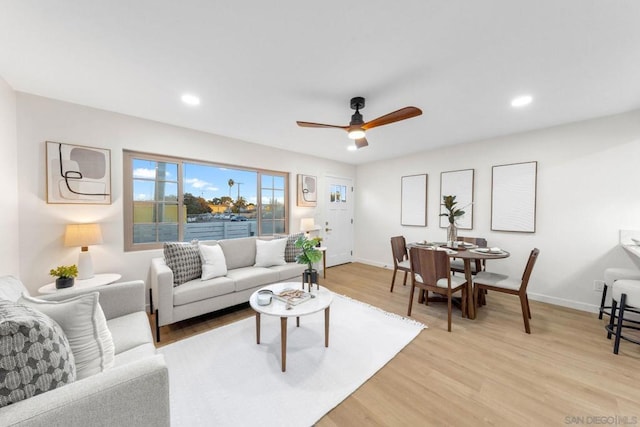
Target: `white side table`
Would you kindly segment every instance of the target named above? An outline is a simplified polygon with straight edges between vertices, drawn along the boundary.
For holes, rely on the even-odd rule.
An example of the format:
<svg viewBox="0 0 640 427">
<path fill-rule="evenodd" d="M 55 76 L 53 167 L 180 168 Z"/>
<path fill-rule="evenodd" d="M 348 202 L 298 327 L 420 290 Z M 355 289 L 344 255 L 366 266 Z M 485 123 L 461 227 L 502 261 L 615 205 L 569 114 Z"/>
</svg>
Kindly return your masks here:
<svg viewBox="0 0 640 427">
<path fill-rule="evenodd" d="M 41 294 L 48 294 L 66 290 L 79 289 L 86 289 L 110 284 L 116 282 L 121 278 L 121 274 L 113 273 L 108 273 L 106 274 L 95 274 L 91 279 L 80 280 L 76 279 L 74 282 L 74 286 L 68 288 L 56 289 L 55 285 L 55 281 L 39 288 L 38 291 Z"/>
</svg>

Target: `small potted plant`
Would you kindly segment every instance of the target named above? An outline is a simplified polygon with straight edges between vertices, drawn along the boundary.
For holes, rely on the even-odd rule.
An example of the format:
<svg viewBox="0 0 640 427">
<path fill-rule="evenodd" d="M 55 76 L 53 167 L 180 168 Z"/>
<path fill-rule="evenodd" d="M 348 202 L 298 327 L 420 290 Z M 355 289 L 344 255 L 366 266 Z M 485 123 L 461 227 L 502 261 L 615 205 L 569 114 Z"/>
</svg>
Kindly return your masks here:
<svg viewBox="0 0 640 427">
<path fill-rule="evenodd" d="M 56 289 L 60 289 L 72 287 L 74 284 L 74 280 L 78 274 L 78 270 L 76 265 L 72 265 L 68 266 L 59 266 L 56 268 L 50 270 L 50 275 L 56 278 Z"/>
<path fill-rule="evenodd" d="M 311 289 L 311 284 L 315 282 L 317 285 L 318 275 L 317 271 L 313 268 L 313 264 L 322 260 L 322 252 L 316 248 L 321 240 L 320 236 L 310 239 L 304 236 L 300 236 L 295 243 L 295 247 L 303 250 L 296 258 L 296 261 L 301 264 L 307 264 L 308 267 L 303 274 L 303 285 L 305 282 L 309 283 L 309 292 Z"/>
</svg>

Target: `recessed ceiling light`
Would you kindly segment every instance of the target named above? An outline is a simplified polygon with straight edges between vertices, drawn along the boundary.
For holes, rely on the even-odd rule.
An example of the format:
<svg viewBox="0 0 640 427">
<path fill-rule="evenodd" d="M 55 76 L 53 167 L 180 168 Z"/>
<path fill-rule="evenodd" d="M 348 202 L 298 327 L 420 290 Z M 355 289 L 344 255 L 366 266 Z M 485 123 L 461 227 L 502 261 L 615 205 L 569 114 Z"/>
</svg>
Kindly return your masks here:
<svg viewBox="0 0 640 427">
<path fill-rule="evenodd" d="M 528 95 L 522 95 L 524 96 L 519 96 L 515 98 L 511 101 L 511 106 L 516 108 L 525 106 L 531 103 L 533 99 L 532 96 Z"/>
<path fill-rule="evenodd" d="M 189 94 L 186 94 L 182 95 L 181 99 L 185 104 L 193 106 L 196 106 L 200 104 L 200 100 L 197 96 Z"/>
<path fill-rule="evenodd" d="M 357 148 L 354 143 L 354 145 L 351 145 L 347 146 L 347 150 L 350 151 L 356 151 L 357 149 Z"/>
</svg>

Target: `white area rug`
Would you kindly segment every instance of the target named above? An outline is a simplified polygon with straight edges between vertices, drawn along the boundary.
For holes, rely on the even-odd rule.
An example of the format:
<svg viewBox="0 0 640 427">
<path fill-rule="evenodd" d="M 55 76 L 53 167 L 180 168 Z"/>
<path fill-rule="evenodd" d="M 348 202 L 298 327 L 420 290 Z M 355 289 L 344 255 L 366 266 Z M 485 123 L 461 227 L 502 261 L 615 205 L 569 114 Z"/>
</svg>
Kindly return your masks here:
<svg viewBox="0 0 640 427">
<path fill-rule="evenodd" d="M 288 321 L 287 372 L 281 372 L 280 342 L 280 319 L 270 316 L 261 315 L 261 345 L 256 344 L 255 318 L 253 317 L 160 348 L 169 368 L 171 396 L 171 426 L 309 426 L 313 424 L 352 393 L 391 359 L 426 327 L 421 323 L 392 314 L 346 297 L 335 294 L 331 308 L 329 348 L 324 348 L 324 312 L 302 317 L 299 328 L 295 326 L 295 318 Z"/>
</svg>

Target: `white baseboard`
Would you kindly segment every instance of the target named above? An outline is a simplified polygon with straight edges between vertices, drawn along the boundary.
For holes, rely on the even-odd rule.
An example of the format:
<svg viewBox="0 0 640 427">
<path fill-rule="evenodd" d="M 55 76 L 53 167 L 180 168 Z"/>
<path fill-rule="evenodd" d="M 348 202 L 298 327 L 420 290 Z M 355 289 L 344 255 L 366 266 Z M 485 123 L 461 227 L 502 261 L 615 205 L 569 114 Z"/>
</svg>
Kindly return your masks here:
<svg viewBox="0 0 640 427">
<path fill-rule="evenodd" d="M 569 300 L 551 296 L 539 294 L 528 292 L 528 297 L 532 300 L 538 301 L 569 308 L 587 312 L 595 313 L 599 313 L 599 305 L 590 304 Z"/>
<path fill-rule="evenodd" d="M 529 292 L 528 295 L 530 299 L 555 305 L 592 313 L 598 313 L 599 309 L 599 305 L 590 304 L 569 300 L 551 296 Z M 393 264 L 386 264 L 370 260 L 359 258 L 354 258 L 353 262 L 357 262 L 377 267 L 393 270 Z"/>
<path fill-rule="evenodd" d="M 352 262 L 356 262 L 386 269 L 393 270 L 393 263 L 389 264 L 386 264 L 375 261 L 368 260 L 360 258 L 354 258 Z"/>
</svg>

